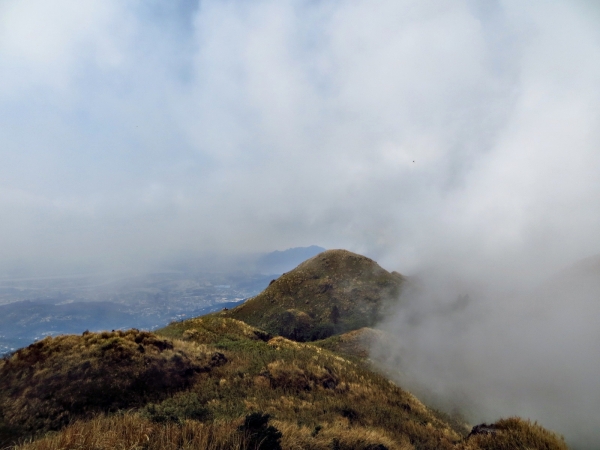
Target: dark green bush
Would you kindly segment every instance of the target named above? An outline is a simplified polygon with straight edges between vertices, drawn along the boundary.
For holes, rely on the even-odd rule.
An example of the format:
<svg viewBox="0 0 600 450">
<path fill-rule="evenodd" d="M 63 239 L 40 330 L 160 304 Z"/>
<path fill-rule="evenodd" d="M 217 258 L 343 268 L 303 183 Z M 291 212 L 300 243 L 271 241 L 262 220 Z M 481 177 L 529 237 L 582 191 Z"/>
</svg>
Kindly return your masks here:
<svg viewBox="0 0 600 450">
<path fill-rule="evenodd" d="M 282 437 L 282 433 L 278 429 L 273 426 L 267 425 L 271 415 L 258 412 L 247 415 L 243 424 L 239 427 L 239 431 L 247 435 L 248 442 L 247 446 L 249 449 L 264 450 L 281 450 L 281 446 L 280 441 Z"/>
</svg>

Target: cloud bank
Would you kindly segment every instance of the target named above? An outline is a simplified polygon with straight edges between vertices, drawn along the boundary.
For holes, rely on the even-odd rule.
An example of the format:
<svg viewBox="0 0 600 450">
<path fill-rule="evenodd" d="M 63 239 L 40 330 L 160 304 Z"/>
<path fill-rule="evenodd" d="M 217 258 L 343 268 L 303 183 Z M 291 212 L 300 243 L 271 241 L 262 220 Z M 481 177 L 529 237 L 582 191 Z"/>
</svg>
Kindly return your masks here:
<svg viewBox="0 0 600 450">
<path fill-rule="evenodd" d="M 593 233 L 600 221 L 598 203 L 598 93 L 599 51 L 598 12 L 586 3 L 454 2 L 390 1 L 364 2 L 195 2 L 41 1 L 3 1 L 0 12 L 0 137 L 2 144 L 0 174 L 0 242 L 5 267 L 101 265 L 119 267 L 194 253 L 252 251 L 316 243 L 366 252 L 409 273 L 430 259 L 490 259 L 509 254 L 526 266 L 534 260 L 553 265 L 599 251 Z"/>
<path fill-rule="evenodd" d="M 538 421 L 546 427 L 563 434 L 573 448 L 597 448 L 600 436 L 597 425 L 597 406 L 600 399 L 599 363 L 597 343 L 600 338 L 597 322 L 600 306 L 598 302 L 600 261 L 596 258 L 583 261 L 532 289 L 514 289 L 524 281 L 517 277 L 512 278 L 496 277 L 494 273 L 470 279 L 452 270 L 428 270 L 420 273 L 403 294 L 401 307 L 379 326 L 392 336 L 384 342 L 373 346 L 372 355 L 404 387 L 414 392 L 420 398 L 445 411 L 460 414 L 472 424 L 495 421 L 500 418 L 516 415 Z"/>
</svg>

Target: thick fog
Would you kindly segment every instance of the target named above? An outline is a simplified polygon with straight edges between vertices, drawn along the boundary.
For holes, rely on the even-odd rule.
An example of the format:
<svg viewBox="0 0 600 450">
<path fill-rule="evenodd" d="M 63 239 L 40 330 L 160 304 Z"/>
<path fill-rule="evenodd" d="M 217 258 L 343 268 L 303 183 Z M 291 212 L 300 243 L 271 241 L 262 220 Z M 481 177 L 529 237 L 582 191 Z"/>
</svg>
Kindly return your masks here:
<svg viewBox="0 0 600 450">
<path fill-rule="evenodd" d="M 593 2 L 431 2 L 427 1 L 273 2 L 202 1 L 157 2 L 7 0 L 0 4 L 0 238 L 2 272 L 8 274 L 142 267 L 181 257 L 267 250 L 314 244 L 360 251 L 404 272 L 412 272 L 424 261 L 467 261 L 467 269 L 478 269 L 481 257 L 501 266 L 554 266 L 600 251 L 594 231 L 600 222 L 598 203 L 598 107 L 600 60 L 599 13 Z"/>
<path fill-rule="evenodd" d="M 468 278 L 447 268 L 429 268 L 410 280 L 402 298 L 402 306 L 379 327 L 389 333 L 387 338 L 373 345 L 371 354 L 400 384 L 428 403 L 446 412 L 459 414 L 472 424 L 495 421 L 502 417 L 517 416 L 530 419 L 564 435 L 568 443 L 576 448 L 598 448 L 600 437 L 597 408 L 600 401 L 600 359 L 598 318 L 600 314 L 600 258 L 583 261 L 551 277 L 544 283 L 524 289 L 514 289 L 524 281 L 516 273 L 513 278 L 489 272 L 487 277 Z"/>
<path fill-rule="evenodd" d="M 581 259 L 600 253 L 600 11 L 594 1 L 566 1 L 236 1 L 3 0 L 0 13 L 0 276 L 148 268 L 207 255 L 227 255 L 311 245 L 352 250 L 376 258 L 384 267 L 423 279 L 419 293 L 412 293 L 411 317 L 400 315 L 387 327 L 397 333 L 434 392 L 489 393 L 479 411 L 492 419 L 497 412 L 530 415 L 567 434 L 566 424 L 589 434 L 600 390 L 593 378 L 599 358 L 594 348 L 596 300 L 587 294 L 552 297 L 535 294 L 553 273 Z M 469 294 L 455 306 L 435 306 Z"/>
</svg>

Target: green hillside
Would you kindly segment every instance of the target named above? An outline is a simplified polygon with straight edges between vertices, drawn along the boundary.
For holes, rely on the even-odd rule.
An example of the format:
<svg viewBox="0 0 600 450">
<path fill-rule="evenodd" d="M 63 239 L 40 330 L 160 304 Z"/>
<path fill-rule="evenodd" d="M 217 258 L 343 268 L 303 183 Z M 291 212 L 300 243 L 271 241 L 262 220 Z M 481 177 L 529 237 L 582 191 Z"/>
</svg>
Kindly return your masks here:
<svg viewBox="0 0 600 450">
<path fill-rule="evenodd" d="M 396 272 L 388 272 L 371 259 L 345 250 L 328 250 L 302 263 L 298 267 L 275 280 L 260 294 L 237 307 L 219 314 L 223 317 L 229 317 L 241 320 L 275 335 L 279 335 L 298 341 L 312 341 L 364 327 L 372 326 L 382 318 L 388 305 L 398 301 L 405 278 Z"/>
</svg>

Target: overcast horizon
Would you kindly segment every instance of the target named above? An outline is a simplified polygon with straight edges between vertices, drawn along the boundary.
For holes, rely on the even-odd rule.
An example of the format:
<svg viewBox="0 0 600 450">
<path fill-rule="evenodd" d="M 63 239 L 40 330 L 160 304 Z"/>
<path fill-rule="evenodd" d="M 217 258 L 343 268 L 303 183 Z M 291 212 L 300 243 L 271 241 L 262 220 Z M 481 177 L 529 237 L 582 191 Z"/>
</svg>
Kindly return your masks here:
<svg viewBox="0 0 600 450">
<path fill-rule="evenodd" d="M 432 264 L 459 264 L 465 271 L 494 270 L 505 274 L 526 273 L 537 280 L 584 257 L 600 253 L 599 127 L 600 12 L 593 2 L 450 1 L 256 2 L 225 1 L 121 2 L 115 0 L 59 1 L 18 0 L 0 4 L 0 212 L 0 274 L 56 274 L 98 270 L 152 269 L 168 261 L 313 245 L 347 249 L 374 257 L 386 268 L 410 274 Z"/>
</svg>

